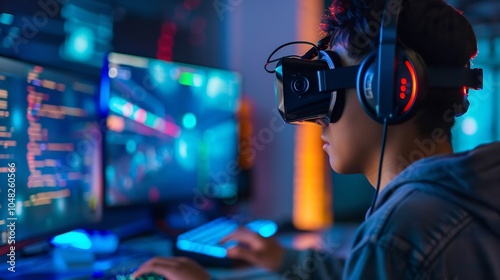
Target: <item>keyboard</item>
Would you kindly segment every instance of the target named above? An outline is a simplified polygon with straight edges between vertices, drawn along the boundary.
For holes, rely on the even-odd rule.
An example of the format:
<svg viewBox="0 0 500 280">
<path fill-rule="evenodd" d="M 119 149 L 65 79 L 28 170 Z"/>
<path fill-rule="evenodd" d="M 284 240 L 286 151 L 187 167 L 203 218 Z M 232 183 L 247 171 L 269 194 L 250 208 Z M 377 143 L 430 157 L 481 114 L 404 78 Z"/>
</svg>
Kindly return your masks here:
<svg viewBox="0 0 500 280">
<path fill-rule="evenodd" d="M 99 276 L 94 275 L 90 278 L 93 280 L 168 280 L 168 279 L 162 276 L 153 273 L 147 274 L 142 275 L 136 278 L 132 278 L 132 272 L 128 273 L 119 273 L 112 275 L 97 275 Z"/>
<path fill-rule="evenodd" d="M 95 271 L 90 278 L 92 280 L 130 280 L 134 279 L 139 280 L 169 280 L 162 276 L 152 273 L 145 274 L 135 278 L 132 277 L 132 274 L 138 267 L 142 262 L 136 262 L 133 264 L 124 264 L 118 265 L 114 268 L 103 271 Z"/>
<path fill-rule="evenodd" d="M 108 259 L 97 260 L 93 265 L 94 271 L 89 279 L 94 280 L 128 280 L 132 279 L 132 273 L 137 270 L 138 267 L 146 261 L 155 256 L 147 252 L 133 252 L 124 250 L 112 258 Z M 164 277 L 152 273 L 150 274 L 143 275 L 134 279 L 145 280 L 168 280 Z"/>
<path fill-rule="evenodd" d="M 241 218 L 220 217 L 207 223 L 182 234 L 177 237 L 174 248 L 174 254 L 180 256 L 186 256 L 194 259 L 200 263 L 205 265 L 224 266 L 233 266 L 235 262 L 225 258 L 227 254 L 227 249 L 237 245 L 235 241 L 230 241 L 223 244 L 219 244 L 220 240 L 241 226 L 243 226 L 257 233 L 265 238 L 271 237 L 276 233 L 278 228 L 275 222 L 268 220 L 253 220 L 243 223 Z"/>
</svg>

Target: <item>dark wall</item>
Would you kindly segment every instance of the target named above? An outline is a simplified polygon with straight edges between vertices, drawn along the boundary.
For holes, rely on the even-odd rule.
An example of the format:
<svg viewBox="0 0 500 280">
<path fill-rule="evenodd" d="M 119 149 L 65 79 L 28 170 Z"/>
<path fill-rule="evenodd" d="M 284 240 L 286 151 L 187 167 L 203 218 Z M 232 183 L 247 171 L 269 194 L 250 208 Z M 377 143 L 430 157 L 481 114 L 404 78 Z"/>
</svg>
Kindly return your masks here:
<svg viewBox="0 0 500 280">
<path fill-rule="evenodd" d="M 54 66 L 73 71 L 89 73 L 98 76 L 105 52 L 113 51 L 155 58 L 158 57 L 159 41 L 162 35 L 162 25 L 166 23 L 174 24 L 176 30 L 173 39 L 173 51 L 171 60 L 187 63 L 221 68 L 225 63 L 226 50 L 223 46 L 225 39 L 225 26 L 219 17 L 212 1 L 174 0 L 106 0 L 102 1 L 92 0 L 54 0 L 50 1 L 16 0 L 1 0 L 0 5 L 0 14 L 5 13 L 13 15 L 14 21 L 8 24 L 0 22 L 0 55 L 20 59 L 47 66 Z M 101 54 L 90 59 L 79 61 L 71 61 L 61 55 L 61 48 L 67 39 L 67 20 L 62 15 L 63 7 L 68 4 L 83 7 L 93 12 L 111 17 L 112 38 L 106 47 L 97 46 Z M 99 22 L 94 22 L 95 33 L 99 32 Z M 84 24 L 92 24 L 92 20 L 84 20 Z"/>
<path fill-rule="evenodd" d="M 159 53 L 159 44 L 162 36 L 173 34 L 173 61 L 219 68 L 225 64 L 226 51 L 224 45 L 226 35 L 224 22 L 219 17 L 211 1 L 193 1 L 173 0 L 159 2 L 155 0 L 143 0 L 142 10 L 137 10 L 136 3 L 125 1 L 115 9 L 117 14 L 114 29 L 114 37 L 113 41 L 114 51 L 149 57 L 162 57 Z M 175 26 L 173 33 L 168 27 Z M 190 6 L 184 3 L 196 3 Z"/>
</svg>

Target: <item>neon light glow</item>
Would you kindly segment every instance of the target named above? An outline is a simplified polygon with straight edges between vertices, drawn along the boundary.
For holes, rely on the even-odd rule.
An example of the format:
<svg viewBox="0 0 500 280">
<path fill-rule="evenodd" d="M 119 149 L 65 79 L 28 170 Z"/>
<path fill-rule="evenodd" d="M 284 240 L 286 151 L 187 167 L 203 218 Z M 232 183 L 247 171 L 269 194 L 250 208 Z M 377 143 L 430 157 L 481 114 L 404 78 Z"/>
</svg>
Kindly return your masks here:
<svg viewBox="0 0 500 280">
<path fill-rule="evenodd" d="M 138 122 L 147 125 L 146 120 L 148 116 L 148 114 L 144 109 L 140 108 L 138 110 L 134 110 L 134 114 L 133 119 Z"/>
<path fill-rule="evenodd" d="M 477 120 L 471 117 L 469 117 L 463 120 L 461 128 L 462 128 L 462 132 L 466 135 L 471 136 L 477 133 L 478 129 L 478 125 Z"/>
<path fill-rule="evenodd" d="M 161 64 L 155 64 L 153 67 L 153 78 L 159 83 L 165 83 L 166 81 L 167 76 L 165 70 L 162 66 Z"/>
<path fill-rule="evenodd" d="M 196 127 L 197 121 L 196 116 L 192 113 L 187 113 L 183 116 L 182 120 L 183 126 L 188 129 L 192 129 Z"/>
<path fill-rule="evenodd" d="M 416 98 L 417 88 L 416 74 L 414 69 L 410 62 L 409 61 L 405 61 L 405 63 L 408 68 L 409 69 L 412 81 L 412 90 L 411 94 L 410 99 L 403 111 L 404 112 L 408 112 L 415 102 Z"/>
<path fill-rule="evenodd" d="M 186 142 L 185 141 L 181 141 L 179 144 L 179 153 L 180 157 L 184 159 L 188 157 L 188 146 Z"/>
<path fill-rule="evenodd" d="M 187 72 L 182 72 L 179 78 L 179 84 L 192 87 L 199 87 L 202 85 L 203 81 L 203 77 L 199 74 Z"/>
<path fill-rule="evenodd" d="M 320 137 L 321 133 L 321 127 L 315 124 L 305 124 L 297 127 L 297 133 L 295 141 L 294 178 L 294 199 L 293 220 L 294 224 L 298 229 L 309 230 L 316 230 L 324 228 L 330 225 L 332 220 L 331 201 L 329 199 L 328 188 L 332 188 L 328 184 L 324 164 L 326 156 L 322 148 L 323 143 Z"/>
<path fill-rule="evenodd" d="M 109 116 L 107 120 L 107 125 L 108 129 L 116 132 L 120 132 L 124 131 L 125 125 L 124 119 L 120 117 L 111 115 L 113 116 Z"/>
<path fill-rule="evenodd" d="M 116 78 L 118 76 L 118 72 L 117 68 L 112 67 L 112 69 L 111 67 L 108 71 L 108 76 L 111 78 Z"/>
<path fill-rule="evenodd" d="M 137 144 L 135 140 L 129 139 L 126 143 L 126 149 L 129 154 L 131 154 L 135 153 L 137 148 Z"/>
<path fill-rule="evenodd" d="M 88 236 L 83 232 L 76 230 L 78 231 L 74 231 L 59 235 L 55 237 L 51 240 L 51 243 L 55 246 L 66 247 L 70 247 L 87 250 L 91 248 L 92 244 Z"/>
<path fill-rule="evenodd" d="M 204 245 L 206 244 L 197 243 L 187 240 L 178 240 L 177 243 L 177 247 L 183 250 L 187 251 L 200 253 L 208 255 L 215 257 L 224 258 L 227 254 L 227 253 L 226 249 L 219 247 L 211 245 Z"/>
<path fill-rule="evenodd" d="M 24 124 L 22 113 L 18 108 L 14 108 L 13 110 L 12 108 L 12 124 L 14 128 L 19 129 L 24 125 L 23 122 Z"/>
<path fill-rule="evenodd" d="M 68 38 L 64 46 L 64 55 L 72 59 L 80 61 L 87 60 L 91 58 L 95 51 L 95 42 L 96 38 L 92 30 L 88 28 L 84 27 L 80 27 L 73 30 L 68 34 Z M 68 23 L 64 24 L 68 26 Z"/>
<path fill-rule="evenodd" d="M 270 237 L 276 233 L 277 231 L 277 226 L 274 224 L 270 224 L 265 226 L 264 226 L 259 230 L 259 234 L 263 237 L 266 238 Z"/>
<path fill-rule="evenodd" d="M 0 13 L 0 23 L 7 25 L 11 25 L 12 24 L 14 20 L 14 16 L 11 14 L 6 13 L 2 13 L 1 15 Z"/>
<path fill-rule="evenodd" d="M 160 132 L 166 135 L 177 138 L 180 134 L 180 128 L 175 124 L 165 120 L 154 114 L 143 109 L 138 106 L 131 103 L 121 98 L 117 97 L 112 97 L 110 100 L 110 104 L 109 106 L 110 110 L 120 115 L 128 118 Z"/>
<path fill-rule="evenodd" d="M 207 87 L 207 96 L 211 98 L 216 98 L 219 94 L 224 93 L 225 83 L 220 77 L 216 76 L 214 76 L 209 79 Z"/>
</svg>

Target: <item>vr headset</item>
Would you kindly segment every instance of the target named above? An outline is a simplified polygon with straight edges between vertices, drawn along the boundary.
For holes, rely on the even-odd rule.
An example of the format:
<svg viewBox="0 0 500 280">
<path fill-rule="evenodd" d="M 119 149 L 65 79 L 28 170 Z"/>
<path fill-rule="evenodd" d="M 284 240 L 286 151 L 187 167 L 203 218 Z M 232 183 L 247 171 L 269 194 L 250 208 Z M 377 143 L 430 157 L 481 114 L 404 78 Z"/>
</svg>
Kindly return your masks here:
<svg viewBox="0 0 500 280">
<path fill-rule="evenodd" d="M 345 96 L 343 90 L 350 88 L 355 88 L 360 102 L 366 113 L 373 119 L 380 123 L 397 124 L 405 121 L 414 114 L 429 88 L 456 88 L 463 91 L 463 103 L 460 110 L 454 113 L 457 117 L 467 112 L 468 105 L 467 97 L 469 89 L 483 89 L 483 73 L 481 68 L 471 69 L 470 65 L 459 68 L 435 68 L 427 67 L 418 53 L 397 42 L 397 28 L 399 12 L 393 15 L 388 12 L 388 2 L 393 8 L 397 3 L 400 8 L 403 0 L 388 0 L 386 4 L 384 15 L 381 22 L 379 48 L 368 54 L 361 64 L 356 66 L 342 67 L 338 55 L 328 50 L 330 43 L 331 36 L 327 36 L 316 45 L 306 42 L 294 42 L 283 45 L 274 51 L 270 56 L 266 65 L 266 70 L 271 73 L 276 73 L 275 90 L 279 112 L 285 122 L 295 124 L 305 121 L 314 121 L 321 118 L 328 123 L 336 122 L 342 114 Z M 289 56 L 270 61 L 271 57 L 280 49 L 288 45 L 297 43 L 306 43 L 314 46 L 304 56 Z M 274 71 L 267 70 L 267 65 L 274 60 L 278 62 Z M 385 17 L 388 13 L 393 17 Z"/>
</svg>

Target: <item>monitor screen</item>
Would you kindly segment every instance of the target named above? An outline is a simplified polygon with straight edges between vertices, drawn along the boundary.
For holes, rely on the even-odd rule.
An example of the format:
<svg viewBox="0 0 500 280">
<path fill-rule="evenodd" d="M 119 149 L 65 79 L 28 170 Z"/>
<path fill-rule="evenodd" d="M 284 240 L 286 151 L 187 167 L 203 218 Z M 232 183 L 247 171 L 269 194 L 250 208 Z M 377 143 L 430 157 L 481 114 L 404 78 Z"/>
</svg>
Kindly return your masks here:
<svg viewBox="0 0 500 280">
<path fill-rule="evenodd" d="M 101 106 L 106 110 L 108 131 L 105 137 L 105 153 L 106 157 L 105 176 L 105 201 L 108 206 L 122 206 L 184 200 L 201 195 L 210 198 L 229 198 L 237 196 L 238 154 L 238 126 L 236 115 L 239 104 L 241 78 L 238 73 L 224 70 L 164 61 L 148 58 L 115 53 L 111 53 L 108 57 L 107 68 L 103 71 L 102 94 L 103 102 Z"/>
<path fill-rule="evenodd" d="M 17 245 L 39 238 L 84 226 L 100 219 L 102 194 L 102 171 L 101 144 L 102 136 L 99 119 L 99 80 L 86 79 L 69 73 L 6 58 L 0 58 L 0 181 L 0 212 L 1 246 Z"/>
</svg>

